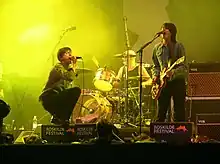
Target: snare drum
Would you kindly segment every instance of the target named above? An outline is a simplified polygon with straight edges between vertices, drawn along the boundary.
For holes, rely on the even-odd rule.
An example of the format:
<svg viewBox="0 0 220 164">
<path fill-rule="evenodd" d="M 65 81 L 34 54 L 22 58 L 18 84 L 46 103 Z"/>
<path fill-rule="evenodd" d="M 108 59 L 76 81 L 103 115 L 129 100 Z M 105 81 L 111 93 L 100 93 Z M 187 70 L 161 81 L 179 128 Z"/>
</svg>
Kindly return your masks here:
<svg viewBox="0 0 220 164">
<path fill-rule="evenodd" d="M 113 82 L 116 76 L 115 72 L 111 70 L 109 70 L 105 68 L 99 68 L 96 73 L 95 77 L 93 81 L 94 82 L 94 86 L 101 91 L 106 92 L 108 92 L 112 90 L 113 86 Z"/>
<path fill-rule="evenodd" d="M 106 98 L 99 94 L 93 93 L 83 93 L 85 94 L 81 94 L 75 107 L 74 108 L 72 116 L 72 119 L 73 123 L 76 123 L 76 120 L 79 119 L 83 122 L 81 123 L 92 123 L 97 122 L 104 118 L 110 121 L 110 120 L 112 116 L 112 106 L 111 104 Z"/>
<path fill-rule="evenodd" d="M 88 95 L 99 96 L 101 94 L 100 91 L 91 89 L 82 89 L 81 91 L 81 95 Z"/>
</svg>

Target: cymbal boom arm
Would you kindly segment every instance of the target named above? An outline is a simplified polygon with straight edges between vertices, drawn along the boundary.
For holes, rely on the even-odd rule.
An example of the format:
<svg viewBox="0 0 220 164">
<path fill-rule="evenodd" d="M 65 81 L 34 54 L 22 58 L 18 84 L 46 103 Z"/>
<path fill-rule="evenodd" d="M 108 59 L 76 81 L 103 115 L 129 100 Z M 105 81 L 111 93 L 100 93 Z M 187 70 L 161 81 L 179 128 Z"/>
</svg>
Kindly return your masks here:
<svg viewBox="0 0 220 164">
<path fill-rule="evenodd" d="M 125 16 L 123 20 L 124 20 L 125 35 L 126 45 L 126 57 L 127 55 L 126 60 L 126 62 L 124 64 L 126 69 L 125 72 L 125 78 L 124 76 L 125 80 L 124 79 L 125 83 L 125 86 L 124 86 L 126 90 L 125 105 L 125 110 L 126 122 L 128 122 L 128 95 L 129 97 L 128 92 L 128 70 L 129 64 L 128 66 L 129 61 L 128 54 L 129 56 L 130 45 L 128 33 L 127 21 L 127 17 Z"/>
<path fill-rule="evenodd" d="M 128 51 L 130 49 L 130 45 L 128 33 L 127 22 L 127 17 L 124 17 L 124 22 L 125 30 L 125 34 L 126 38 L 125 36 L 126 40 L 126 47 Z"/>
</svg>

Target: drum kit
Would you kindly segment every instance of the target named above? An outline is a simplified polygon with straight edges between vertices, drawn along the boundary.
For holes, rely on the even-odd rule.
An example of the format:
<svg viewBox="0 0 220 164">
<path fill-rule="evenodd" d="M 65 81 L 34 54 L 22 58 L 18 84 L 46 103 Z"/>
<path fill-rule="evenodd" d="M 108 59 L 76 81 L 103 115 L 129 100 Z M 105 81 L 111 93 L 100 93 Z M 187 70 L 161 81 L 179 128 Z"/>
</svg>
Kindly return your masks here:
<svg viewBox="0 0 220 164">
<path fill-rule="evenodd" d="M 116 78 L 116 74 L 112 69 L 111 71 L 106 65 L 103 69 L 98 67 L 93 80 L 93 84 L 96 89 L 95 90 L 91 89 L 82 89 L 81 94 L 75 107 L 74 108 L 71 120 L 74 123 L 95 123 L 104 118 L 111 122 L 115 124 L 120 124 L 129 123 L 135 126 L 138 124 L 138 118 L 140 118 L 139 113 L 139 96 L 138 92 L 139 88 L 138 86 L 133 86 L 129 85 L 127 89 L 128 89 L 128 95 L 127 99 L 128 103 L 128 110 L 125 110 L 126 97 L 127 95 L 126 88 L 118 88 L 113 84 L 117 81 Z M 143 88 L 143 99 L 142 97 L 143 114 L 142 119 L 143 123 L 149 122 L 149 120 L 153 120 L 155 116 L 155 103 L 151 96 L 150 92 L 151 88 L 151 79 L 149 78 L 142 83 Z M 134 81 L 139 82 L 139 76 L 135 76 L 133 77 L 127 77 L 130 82 Z M 79 71 L 91 72 L 92 74 L 93 71 L 89 69 L 79 69 Z"/>
</svg>

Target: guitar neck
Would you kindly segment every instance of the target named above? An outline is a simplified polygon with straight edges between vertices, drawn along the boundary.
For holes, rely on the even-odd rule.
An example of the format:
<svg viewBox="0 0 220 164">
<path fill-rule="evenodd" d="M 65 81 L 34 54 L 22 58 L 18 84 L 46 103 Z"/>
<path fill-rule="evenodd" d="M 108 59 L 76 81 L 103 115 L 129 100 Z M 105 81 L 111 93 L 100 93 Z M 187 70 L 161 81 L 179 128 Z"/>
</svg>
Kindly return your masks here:
<svg viewBox="0 0 220 164">
<path fill-rule="evenodd" d="M 163 73 L 161 77 L 164 78 L 166 75 L 166 73 L 172 70 L 176 64 L 175 62 L 171 67 L 170 67 Z"/>
<path fill-rule="evenodd" d="M 169 69 L 165 71 L 168 72 L 172 70 L 176 64 L 175 62 L 171 67 L 167 68 Z"/>
<path fill-rule="evenodd" d="M 166 70 L 162 76 L 162 78 L 164 78 L 167 72 L 171 71 L 174 67 L 175 66 L 178 64 L 182 63 L 185 59 L 185 56 L 184 56 L 180 58 L 176 61 Z"/>
</svg>

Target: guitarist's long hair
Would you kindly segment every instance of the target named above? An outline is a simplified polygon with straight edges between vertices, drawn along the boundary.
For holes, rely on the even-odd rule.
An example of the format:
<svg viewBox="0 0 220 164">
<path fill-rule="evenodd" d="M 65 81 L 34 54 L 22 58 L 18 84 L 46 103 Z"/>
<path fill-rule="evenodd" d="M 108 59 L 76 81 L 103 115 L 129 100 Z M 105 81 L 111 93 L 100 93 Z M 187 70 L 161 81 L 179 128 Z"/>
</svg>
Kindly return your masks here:
<svg viewBox="0 0 220 164">
<path fill-rule="evenodd" d="M 171 33 L 171 41 L 174 43 L 178 42 L 176 40 L 177 29 L 175 25 L 176 24 L 166 22 L 166 24 L 165 22 L 162 26 L 162 28 L 168 29 Z"/>
</svg>

